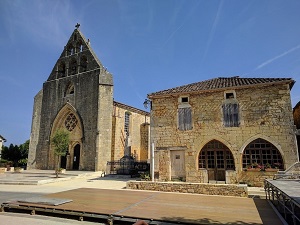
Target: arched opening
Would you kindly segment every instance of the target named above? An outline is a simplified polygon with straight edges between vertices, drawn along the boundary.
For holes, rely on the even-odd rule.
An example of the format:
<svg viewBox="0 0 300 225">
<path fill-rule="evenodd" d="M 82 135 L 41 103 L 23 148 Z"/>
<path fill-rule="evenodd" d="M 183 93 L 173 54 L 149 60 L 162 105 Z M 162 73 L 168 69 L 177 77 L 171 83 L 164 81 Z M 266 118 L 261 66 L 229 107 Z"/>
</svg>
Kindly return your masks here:
<svg viewBox="0 0 300 225">
<path fill-rule="evenodd" d="M 74 50 L 74 46 L 73 45 L 69 45 L 67 49 L 67 56 L 72 55 L 75 53 Z"/>
<path fill-rule="evenodd" d="M 75 92 L 74 87 L 74 86 L 71 82 L 67 87 L 64 94 L 65 98 L 67 96 L 74 95 Z"/>
<path fill-rule="evenodd" d="M 80 72 L 84 72 L 87 71 L 87 63 L 88 65 L 87 57 L 86 56 L 82 56 L 80 59 Z"/>
<path fill-rule="evenodd" d="M 73 75 L 77 73 L 77 61 L 74 59 L 72 59 L 69 65 L 69 75 Z"/>
<path fill-rule="evenodd" d="M 75 147 L 74 146 L 78 144 L 79 148 L 79 155 L 76 156 L 76 161 L 80 159 L 80 151 L 82 148 L 82 144 L 83 130 L 83 125 L 80 119 L 80 115 L 78 114 L 76 110 L 71 104 L 67 103 L 58 113 L 55 118 L 53 122 L 53 126 L 52 126 L 50 138 L 52 137 L 56 130 L 61 129 L 67 129 L 70 133 L 69 148 L 70 148 L 65 156 L 61 157 L 61 167 L 68 169 L 73 169 L 74 158 L 74 150 L 76 154 L 78 154 L 78 150 L 75 151 Z M 51 169 L 55 168 L 55 159 L 54 150 L 50 144 L 48 163 L 48 168 Z M 78 166 L 79 169 L 79 163 Z M 76 167 L 76 162 L 75 164 Z"/>
<path fill-rule="evenodd" d="M 78 143 L 74 148 L 73 163 L 73 170 L 79 170 L 80 156 L 80 146 Z"/>
<path fill-rule="evenodd" d="M 76 53 L 82 52 L 82 41 L 78 41 L 76 44 Z"/>
<path fill-rule="evenodd" d="M 247 145 L 243 153 L 243 168 L 256 167 L 263 169 L 267 168 L 271 168 L 284 169 L 284 166 L 282 157 L 278 149 L 272 144 L 264 139 L 258 138 Z"/>
<path fill-rule="evenodd" d="M 212 140 L 205 145 L 200 152 L 199 157 L 199 169 L 207 169 L 208 173 L 208 180 L 223 181 L 227 180 L 226 179 L 225 172 L 227 170 L 235 170 L 234 158 L 229 148 L 219 141 L 215 140 Z"/>
<path fill-rule="evenodd" d="M 65 62 L 60 62 L 58 68 L 58 74 L 57 78 L 60 78 L 65 77 L 66 71 L 66 67 Z"/>
</svg>

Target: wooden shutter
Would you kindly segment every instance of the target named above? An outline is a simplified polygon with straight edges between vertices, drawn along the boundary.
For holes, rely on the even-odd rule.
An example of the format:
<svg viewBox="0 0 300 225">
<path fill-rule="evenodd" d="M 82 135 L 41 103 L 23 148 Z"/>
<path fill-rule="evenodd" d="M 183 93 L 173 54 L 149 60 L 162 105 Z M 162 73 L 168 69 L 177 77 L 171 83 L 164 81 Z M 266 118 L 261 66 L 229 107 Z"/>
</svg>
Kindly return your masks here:
<svg viewBox="0 0 300 225">
<path fill-rule="evenodd" d="M 186 108 L 179 108 L 178 111 L 178 129 L 181 130 L 191 130 L 192 128 L 192 111 L 190 107 Z"/>
<path fill-rule="evenodd" d="M 239 105 L 236 103 L 228 103 L 223 105 L 223 114 L 224 126 L 227 127 L 238 127 L 239 125 Z"/>
</svg>

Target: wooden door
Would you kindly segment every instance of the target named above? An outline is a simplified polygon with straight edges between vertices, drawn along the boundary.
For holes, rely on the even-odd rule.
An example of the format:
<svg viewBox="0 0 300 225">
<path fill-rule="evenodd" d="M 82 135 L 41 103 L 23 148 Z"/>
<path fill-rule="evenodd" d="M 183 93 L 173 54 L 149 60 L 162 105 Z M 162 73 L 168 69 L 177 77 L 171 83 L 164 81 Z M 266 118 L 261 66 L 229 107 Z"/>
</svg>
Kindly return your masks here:
<svg viewBox="0 0 300 225">
<path fill-rule="evenodd" d="M 171 159 L 171 178 L 184 178 L 186 177 L 185 170 L 185 156 L 184 151 L 180 151 L 174 150 L 175 151 L 170 151 Z"/>
<path fill-rule="evenodd" d="M 79 170 L 80 154 L 80 145 L 78 144 L 74 147 L 74 151 L 73 164 L 73 170 Z"/>
</svg>

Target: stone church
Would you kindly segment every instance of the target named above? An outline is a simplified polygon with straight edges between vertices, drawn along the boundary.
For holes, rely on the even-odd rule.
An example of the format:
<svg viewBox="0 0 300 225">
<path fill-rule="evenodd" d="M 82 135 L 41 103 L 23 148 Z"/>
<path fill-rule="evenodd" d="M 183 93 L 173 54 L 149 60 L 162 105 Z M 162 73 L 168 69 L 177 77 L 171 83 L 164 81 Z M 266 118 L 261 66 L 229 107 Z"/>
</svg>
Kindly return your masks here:
<svg viewBox="0 0 300 225">
<path fill-rule="evenodd" d="M 28 162 L 27 169 L 54 169 L 55 165 L 55 160 L 53 147 L 51 144 L 51 138 L 58 129 L 64 129 L 70 132 L 70 137 L 69 148 L 66 156 L 61 157 L 61 167 L 68 169 L 77 170 L 106 171 L 107 161 L 119 160 L 124 156 L 130 156 L 138 160 L 148 160 L 149 113 L 139 109 L 114 101 L 113 96 L 113 77 L 102 64 L 91 48 L 90 41 L 85 38 L 79 29 L 79 25 L 77 25 L 48 78 L 44 83 L 42 88 L 34 98 L 34 103 Z"/>
</svg>

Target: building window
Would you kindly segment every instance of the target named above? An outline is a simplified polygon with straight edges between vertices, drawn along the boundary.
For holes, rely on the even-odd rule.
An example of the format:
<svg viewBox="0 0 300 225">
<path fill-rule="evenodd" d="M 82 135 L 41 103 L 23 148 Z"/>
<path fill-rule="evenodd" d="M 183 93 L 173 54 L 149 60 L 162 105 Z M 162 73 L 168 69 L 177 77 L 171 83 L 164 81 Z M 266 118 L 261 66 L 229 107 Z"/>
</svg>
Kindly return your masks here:
<svg viewBox="0 0 300 225">
<path fill-rule="evenodd" d="M 65 94 L 64 95 L 65 97 L 70 95 L 74 95 L 75 92 L 74 85 L 70 83 L 65 90 Z"/>
<path fill-rule="evenodd" d="M 77 118 L 76 117 L 73 113 L 70 113 L 67 117 L 65 121 L 65 127 L 66 127 L 68 131 L 72 131 L 76 126 L 78 122 Z"/>
<path fill-rule="evenodd" d="M 188 103 L 189 102 L 189 98 L 187 97 L 181 97 L 181 102 L 184 103 Z"/>
<path fill-rule="evenodd" d="M 229 170 L 234 170 L 235 168 L 234 159 L 232 154 L 230 150 L 222 143 L 216 140 L 212 140 L 204 146 L 199 155 L 199 168 L 206 169 L 216 169 L 214 168 Z"/>
<path fill-rule="evenodd" d="M 126 136 L 129 136 L 130 124 L 130 117 L 131 113 L 129 112 L 125 112 L 125 116 L 124 127 L 124 131 Z"/>
<path fill-rule="evenodd" d="M 222 107 L 223 109 L 223 118 L 224 126 L 227 127 L 238 127 L 239 125 L 239 104 L 237 103 L 224 103 Z"/>
<path fill-rule="evenodd" d="M 183 131 L 187 130 L 191 130 L 192 128 L 192 111 L 191 107 L 187 107 L 183 108 L 179 108 L 178 111 L 178 129 Z"/>
<path fill-rule="evenodd" d="M 281 155 L 278 149 L 268 141 L 259 138 L 253 141 L 249 144 L 247 146 L 244 151 L 243 156 L 243 168 L 253 167 L 270 168 L 284 169 L 283 160 Z"/>
</svg>

